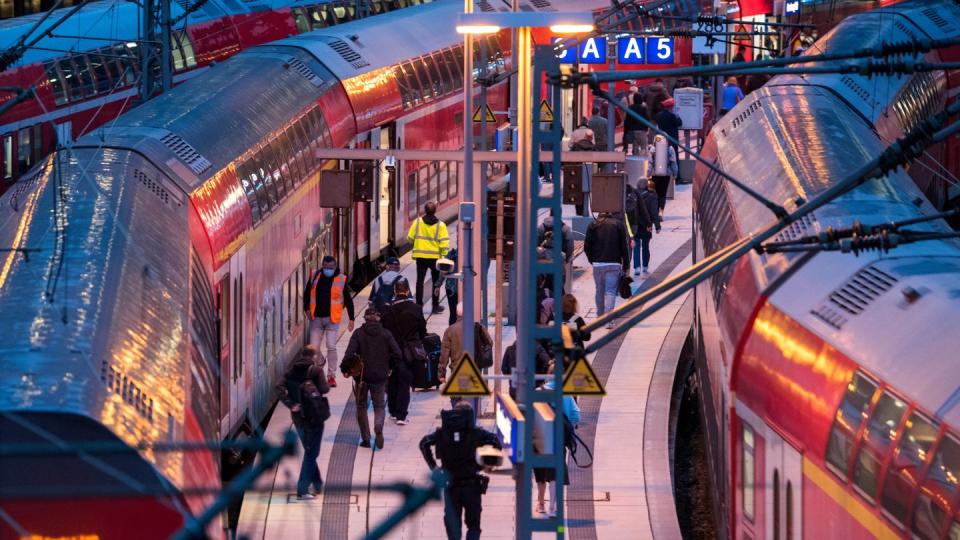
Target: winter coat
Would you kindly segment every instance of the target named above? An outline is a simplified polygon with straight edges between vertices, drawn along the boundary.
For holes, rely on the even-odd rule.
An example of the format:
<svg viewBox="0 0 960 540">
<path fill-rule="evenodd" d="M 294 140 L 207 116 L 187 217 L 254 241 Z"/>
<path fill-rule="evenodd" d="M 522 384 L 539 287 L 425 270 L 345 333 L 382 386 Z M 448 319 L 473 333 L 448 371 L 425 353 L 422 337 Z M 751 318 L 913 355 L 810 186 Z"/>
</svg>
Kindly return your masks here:
<svg viewBox="0 0 960 540">
<path fill-rule="evenodd" d="M 276 389 L 279 399 L 284 405 L 290 409 L 300 404 L 300 386 L 309 377 L 322 394 L 329 393 L 329 387 L 323 373 L 323 369 L 311 359 L 306 359 L 299 356 L 291 362 Z M 295 425 L 299 427 L 303 421 L 302 414 L 291 411 L 291 416 Z"/>
<path fill-rule="evenodd" d="M 624 132 L 637 131 L 647 131 L 648 127 L 640 121 L 635 119 L 630 115 L 626 115 L 624 123 Z M 646 105 L 642 102 L 630 104 L 629 109 L 638 114 L 643 118 L 649 120 L 649 116 Z"/>
<path fill-rule="evenodd" d="M 682 121 L 680 117 L 669 110 L 665 109 L 657 113 L 654 118 L 658 128 L 664 132 L 675 140 L 679 140 L 679 130 L 682 126 Z M 672 145 L 675 143 L 667 141 Z"/>
<path fill-rule="evenodd" d="M 391 333 L 382 326 L 380 322 L 371 322 L 367 321 L 351 335 L 341 366 L 341 371 L 345 370 L 345 361 L 358 353 L 363 363 L 363 370 L 362 381 L 373 384 L 385 382 L 391 369 L 403 358 L 399 346 Z"/>
<path fill-rule="evenodd" d="M 416 339 L 423 339 L 427 332 L 426 322 L 421 308 L 412 298 L 406 297 L 395 301 L 387 307 L 380 322 L 393 336 L 400 347 L 409 341 Z"/>
<path fill-rule="evenodd" d="M 594 144 L 596 149 L 600 151 L 607 151 L 607 118 L 599 115 L 593 115 L 589 121 L 589 127 L 594 133 Z"/>
<path fill-rule="evenodd" d="M 601 217 L 590 224 L 587 229 L 584 246 L 584 251 L 590 264 L 603 263 L 616 263 L 621 265 L 626 273 L 628 269 L 630 260 L 629 237 L 625 224 L 618 219 L 607 217 Z"/>
<path fill-rule="evenodd" d="M 640 221 L 638 229 L 643 230 L 647 227 L 652 226 L 659 230 L 660 228 L 660 221 L 658 200 L 656 192 L 645 189 L 639 191 L 639 206 L 646 210 L 640 213 Z"/>
<path fill-rule="evenodd" d="M 455 363 L 459 361 L 464 351 L 463 346 L 463 323 L 461 319 L 447 328 L 443 335 L 441 343 L 441 353 L 438 371 L 441 376 L 445 376 L 448 365 L 452 368 Z M 488 343 L 493 343 L 486 329 L 481 326 L 480 328 Z M 475 350 L 472 355 L 475 360 L 477 358 Z"/>
</svg>

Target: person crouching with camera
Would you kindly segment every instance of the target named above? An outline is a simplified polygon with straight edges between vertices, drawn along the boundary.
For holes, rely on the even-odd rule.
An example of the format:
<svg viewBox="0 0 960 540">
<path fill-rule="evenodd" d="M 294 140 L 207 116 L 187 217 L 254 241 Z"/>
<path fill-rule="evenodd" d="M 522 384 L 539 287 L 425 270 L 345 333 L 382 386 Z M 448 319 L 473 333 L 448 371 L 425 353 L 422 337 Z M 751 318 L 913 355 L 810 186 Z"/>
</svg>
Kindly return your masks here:
<svg viewBox="0 0 960 540">
<path fill-rule="evenodd" d="M 489 445 L 499 450 L 503 448 L 495 435 L 475 425 L 472 407 L 469 402 L 461 401 L 451 410 L 441 411 L 441 427 L 424 437 L 420 442 L 420 449 L 431 471 L 437 468 L 433 447 L 448 478 L 444 494 L 445 505 L 444 522 L 448 539 L 460 540 L 464 521 L 467 528 L 466 540 L 479 540 L 481 532 L 482 495 L 486 492 L 490 477 L 479 474 L 485 467 L 479 464 L 476 455 L 480 447 Z"/>
</svg>

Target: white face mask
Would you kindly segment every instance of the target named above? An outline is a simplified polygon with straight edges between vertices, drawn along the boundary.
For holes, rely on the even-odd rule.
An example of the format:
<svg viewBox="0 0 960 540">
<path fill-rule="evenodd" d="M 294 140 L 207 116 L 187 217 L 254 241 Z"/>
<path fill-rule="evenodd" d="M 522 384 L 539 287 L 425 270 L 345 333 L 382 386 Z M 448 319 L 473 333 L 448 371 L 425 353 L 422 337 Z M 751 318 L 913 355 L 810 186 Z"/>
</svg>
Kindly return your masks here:
<svg viewBox="0 0 960 540">
<path fill-rule="evenodd" d="M 322 271 L 324 276 L 329 277 L 333 277 L 334 273 L 335 273 L 335 269 L 324 268 Z"/>
</svg>

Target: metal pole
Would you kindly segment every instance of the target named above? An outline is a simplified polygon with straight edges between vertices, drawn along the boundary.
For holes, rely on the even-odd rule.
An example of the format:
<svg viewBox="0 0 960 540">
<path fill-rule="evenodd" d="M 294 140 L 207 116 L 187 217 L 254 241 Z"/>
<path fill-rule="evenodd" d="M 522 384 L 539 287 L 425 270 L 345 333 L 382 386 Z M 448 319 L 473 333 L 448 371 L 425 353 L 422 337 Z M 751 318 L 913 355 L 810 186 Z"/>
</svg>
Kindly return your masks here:
<svg viewBox="0 0 960 540">
<path fill-rule="evenodd" d="M 534 242 L 535 217 L 533 213 L 533 197 L 537 196 L 532 176 L 533 153 L 532 142 L 533 128 L 532 81 L 531 31 L 529 27 L 517 28 L 517 40 L 514 49 L 517 74 L 517 165 L 514 172 L 517 190 L 517 201 L 515 259 L 518 279 L 529 282 L 536 258 Z M 517 287 L 517 340 L 516 345 L 518 402 L 530 403 L 535 386 L 529 359 L 535 356 L 534 342 L 535 336 L 535 292 L 525 287 Z M 516 532 L 518 540 L 531 538 L 532 492 L 531 469 L 524 463 L 514 464 L 516 485 Z M 518 442 L 524 456 L 532 456 L 532 422 L 524 422 L 524 434 Z M 524 410 L 524 415 L 533 415 L 533 410 Z"/>
<path fill-rule="evenodd" d="M 462 248 L 460 258 L 462 275 L 463 349 L 473 356 L 475 348 L 473 328 L 475 299 L 473 273 L 473 237 L 472 222 L 463 219 L 465 207 L 474 202 L 473 185 L 473 148 L 474 144 L 472 116 L 473 108 L 473 84 L 474 80 L 473 49 L 473 37 L 469 34 L 464 34 L 464 114 L 464 159 L 461 212 L 459 223 Z M 468 14 L 473 12 L 473 0 L 464 0 L 464 13 Z M 475 411 L 478 416 L 480 412 Z"/>
<path fill-rule="evenodd" d="M 496 375 L 501 375 L 500 360 L 502 358 L 503 348 L 503 288 L 504 282 L 503 278 L 504 268 L 504 191 L 502 190 L 496 193 L 497 206 L 496 211 L 496 240 L 495 255 L 496 259 L 495 296 L 495 304 L 494 371 Z M 495 382 L 495 394 L 500 393 L 501 385 L 499 378 Z M 496 412 L 496 400 L 494 400 L 494 412 Z"/>
<path fill-rule="evenodd" d="M 152 65 L 152 57 L 156 50 L 152 43 L 155 37 L 155 30 L 154 10 L 155 2 L 160 0 L 143 0 L 142 7 L 142 22 L 141 37 L 142 41 L 139 46 L 141 66 L 141 79 L 140 96 L 143 101 L 149 100 L 153 93 L 155 81 L 153 76 Z"/>
<path fill-rule="evenodd" d="M 169 91 L 173 87 L 172 70 L 171 31 L 171 9 L 170 0 L 156 0 L 160 2 L 160 47 L 161 83 L 163 92 Z"/>
</svg>

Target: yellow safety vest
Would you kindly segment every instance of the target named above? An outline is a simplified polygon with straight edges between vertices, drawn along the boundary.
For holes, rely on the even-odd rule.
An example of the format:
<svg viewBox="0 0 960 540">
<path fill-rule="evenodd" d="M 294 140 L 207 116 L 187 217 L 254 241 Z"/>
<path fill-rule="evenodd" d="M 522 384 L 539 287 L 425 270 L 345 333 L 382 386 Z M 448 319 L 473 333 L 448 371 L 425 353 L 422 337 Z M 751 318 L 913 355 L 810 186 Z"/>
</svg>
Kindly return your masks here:
<svg viewBox="0 0 960 540">
<path fill-rule="evenodd" d="M 446 255 L 449 248 L 449 238 L 446 226 L 442 220 L 433 225 L 429 225 L 423 222 L 422 218 L 418 218 L 412 225 L 408 233 L 408 239 L 413 241 L 412 255 L 414 258 L 429 259 L 438 259 Z"/>
<path fill-rule="evenodd" d="M 330 293 L 330 319 L 332 323 L 339 324 L 342 317 L 342 313 L 344 305 L 344 289 L 346 281 L 345 277 L 342 273 L 334 277 Z M 317 301 L 317 290 L 322 271 L 317 271 L 311 283 L 310 298 L 309 317 L 312 321 L 315 317 Z"/>
</svg>

